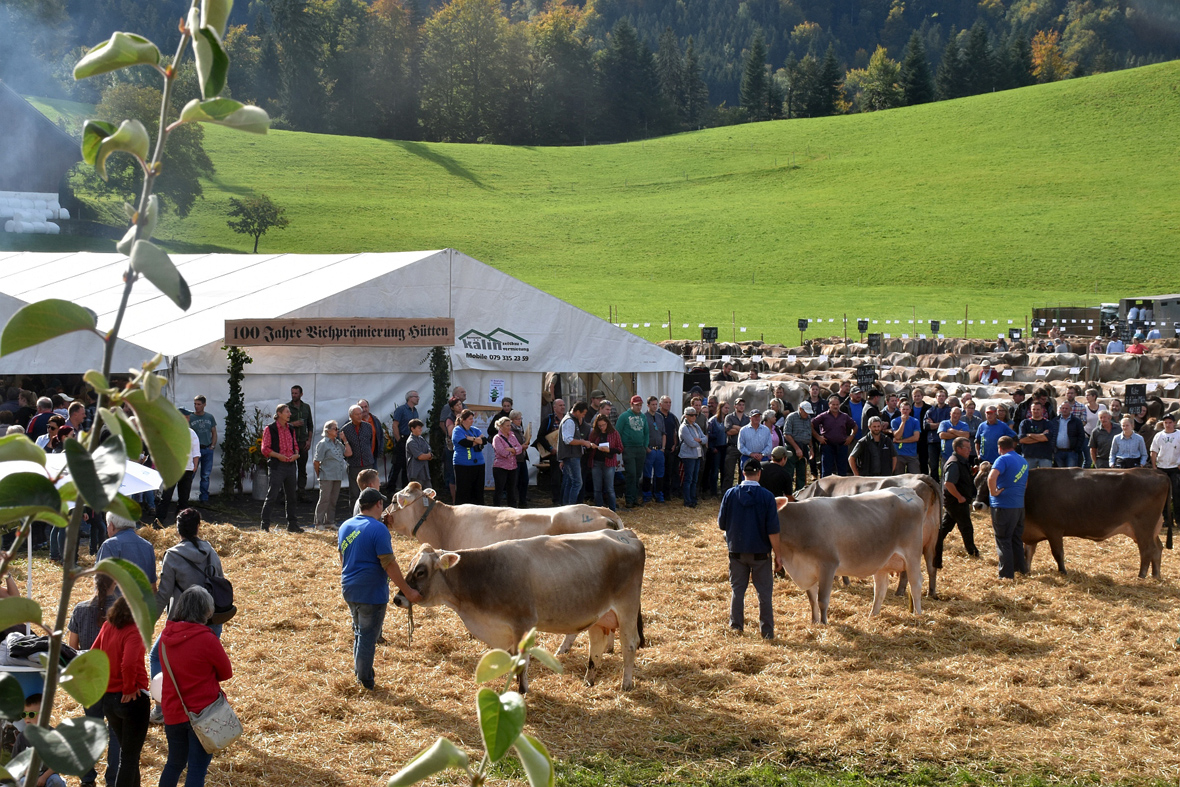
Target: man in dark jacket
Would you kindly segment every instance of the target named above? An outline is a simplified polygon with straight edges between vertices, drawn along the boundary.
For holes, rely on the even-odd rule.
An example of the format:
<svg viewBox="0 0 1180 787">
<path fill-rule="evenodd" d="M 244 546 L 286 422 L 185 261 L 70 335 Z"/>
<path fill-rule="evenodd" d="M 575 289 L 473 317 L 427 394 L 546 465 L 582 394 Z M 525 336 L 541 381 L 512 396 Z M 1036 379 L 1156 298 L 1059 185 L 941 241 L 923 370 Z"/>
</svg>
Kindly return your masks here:
<svg viewBox="0 0 1180 787">
<path fill-rule="evenodd" d="M 979 557 L 979 552 L 974 542 L 973 525 L 971 519 L 971 503 L 976 493 L 974 481 L 970 466 L 971 444 L 968 438 L 958 437 L 952 443 L 952 454 L 944 466 L 943 483 L 944 504 L 943 509 L 943 517 L 938 537 L 934 564 L 936 568 L 942 568 L 943 547 L 945 538 L 958 525 L 967 553 L 973 557 Z"/>
<path fill-rule="evenodd" d="M 762 463 L 759 484 L 764 488 L 770 491 L 774 497 L 784 497 L 790 494 L 792 490 L 792 477 L 786 466 L 788 455 L 787 449 L 782 446 L 777 446 L 771 451 L 770 460 Z"/>
<path fill-rule="evenodd" d="M 880 407 L 883 396 L 882 392 L 874 388 L 869 391 L 866 397 L 867 403 L 863 409 L 862 414 L 860 435 L 867 435 L 869 431 L 869 421 L 874 417 L 878 417 L 882 419 L 882 429 L 887 434 L 892 434 L 889 426 L 891 422 L 891 418 L 886 418 Z"/>
<path fill-rule="evenodd" d="M 760 634 L 765 639 L 773 639 L 774 633 L 772 587 L 773 581 L 772 551 L 776 562 L 782 562 L 782 550 L 779 538 L 780 527 L 775 499 L 770 491 L 760 486 L 761 464 L 752 459 L 743 466 L 744 482 L 726 491 L 721 503 L 718 518 L 719 528 L 725 532 L 729 556 L 729 573 L 732 593 L 729 628 L 739 632 L 745 630 L 744 596 L 751 578 L 759 598 Z"/>
<path fill-rule="evenodd" d="M 849 458 L 849 466 L 855 476 L 888 476 L 895 474 L 897 462 L 897 451 L 892 438 L 883 432 L 883 423 L 880 417 L 875 416 L 867 421 L 868 433 L 855 444 Z"/>
<path fill-rule="evenodd" d="M 1072 415 L 1072 404 L 1064 398 L 1060 404 L 1058 417 L 1051 419 L 1049 428 L 1050 442 L 1055 447 L 1054 460 L 1055 466 L 1064 468 L 1075 467 L 1082 467 L 1082 452 L 1086 445 L 1086 437 L 1082 421 Z"/>
</svg>

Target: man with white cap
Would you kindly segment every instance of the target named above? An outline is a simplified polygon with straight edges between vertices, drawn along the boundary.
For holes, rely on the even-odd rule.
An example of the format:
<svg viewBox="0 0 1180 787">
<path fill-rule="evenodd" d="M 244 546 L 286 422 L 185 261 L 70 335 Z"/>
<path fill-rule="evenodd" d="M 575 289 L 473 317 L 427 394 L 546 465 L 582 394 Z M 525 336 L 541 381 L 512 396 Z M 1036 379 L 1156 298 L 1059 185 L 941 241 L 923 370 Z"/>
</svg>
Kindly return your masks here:
<svg viewBox="0 0 1180 787">
<path fill-rule="evenodd" d="M 979 379 L 979 383 L 985 385 L 993 385 L 999 382 L 1000 378 L 999 372 L 992 367 L 990 360 L 984 359 L 981 364 L 981 369 Z"/>
<path fill-rule="evenodd" d="M 811 426 L 811 418 L 814 414 L 812 404 L 804 400 L 795 412 L 790 413 L 785 420 L 783 428 L 783 439 L 794 454 L 792 458 L 788 456 L 787 465 L 788 472 L 794 472 L 794 488 L 799 489 L 807 484 L 807 468 L 810 458 L 812 437 Z"/>
</svg>

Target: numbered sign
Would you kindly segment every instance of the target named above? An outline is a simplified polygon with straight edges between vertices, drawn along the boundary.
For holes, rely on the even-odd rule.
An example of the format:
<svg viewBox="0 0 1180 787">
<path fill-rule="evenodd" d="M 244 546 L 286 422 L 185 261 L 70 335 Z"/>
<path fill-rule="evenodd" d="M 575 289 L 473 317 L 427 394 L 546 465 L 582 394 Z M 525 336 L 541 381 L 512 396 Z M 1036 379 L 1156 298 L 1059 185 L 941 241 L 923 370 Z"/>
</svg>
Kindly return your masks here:
<svg viewBox="0 0 1180 787">
<path fill-rule="evenodd" d="M 932 334 L 936 334 L 940 332 L 941 322 L 938 320 L 930 320 L 930 329 Z"/>
<path fill-rule="evenodd" d="M 859 333 L 865 333 L 868 329 L 869 323 L 867 319 L 858 319 L 857 322 L 857 326 Z"/>
<path fill-rule="evenodd" d="M 1012 328 L 1008 330 L 1008 339 L 1015 341 L 1020 341 L 1022 338 L 1022 328 Z"/>
<path fill-rule="evenodd" d="M 809 322 L 807 318 L 799 318 L 798 321 L 798 328 L 800 332 L 805 332 L 808 328 Z"/>
</svg>

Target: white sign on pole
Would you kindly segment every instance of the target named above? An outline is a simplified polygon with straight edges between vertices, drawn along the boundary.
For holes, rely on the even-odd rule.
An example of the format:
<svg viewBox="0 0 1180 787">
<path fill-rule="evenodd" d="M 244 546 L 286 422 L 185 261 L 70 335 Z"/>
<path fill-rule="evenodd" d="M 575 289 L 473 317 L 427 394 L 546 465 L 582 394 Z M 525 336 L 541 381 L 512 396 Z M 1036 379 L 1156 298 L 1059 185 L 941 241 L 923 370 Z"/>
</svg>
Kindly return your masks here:
<svg viewBox="0 0 1180 787">
<path fill-rule="evenodd" d="M 720 360 L 724 363 L 727 363 L 731 362 L 731 356 L 729 355 L 722 355 Z"/>
<path fill-rule="evenodd" d="M 909 334 L 904 333 L 900 335 L 903 340 L 906 340 L 910 338 Z"/>
<path fill-rule="evenodd" d="M 696 360 L 698 363 L 702 363 L 706 361 L 706 356 L 704 355 L 696 355 Z"/>
<path fill-rule="evenodd" d="M 699 323 L 698 326 L 699 328 L 703 328 L 705 327 L 705 323 Z"/>
<path fill-rule="evenodd" d="M 1154 391 L 1158 389 L 1158 383 L 1152 382 L 1148 382 L 1146 385 L 1146 392 L 1150 392 Z"/>
<path fill-rule="evenodd" d="M 1180 384 L 1176 381 L 1172 381 L 1165 386 L 1165 390 L 1173 390 L 1177 388 Z"/>
<path fill-rule="evenodd" d="M 1079 367 L 1071 367 L 1068 372 L 1072 375 L 1076 375 L 1081 373 L 1081 368 Z"/>
<path fill-rule="evenodd" d="M 689 328 L 689 324 L 688 323 L 684 323 L 682 327 L 686 329 Z"/>
<path fill-rule="evenodd" d="M 1012 369 L 1006 369 L 1001 372 L 1001 376 L 1008 377 L 1013 376 L 1014 372 Z"/>
<path fill-rule="evenodd" d="M 788 354 L 787 359 L 789 363 L 793 363 L 797 361 L 797 356 L 793 354 Z"/>
<path fill-rule="evenodd" d="M 1036 376 L 1046 376 L 1047 374 L 1047 369 L 1043 368 L 1038 368 L 1036 371 Z"/>
<path fill-rule="evenodd" d="M 739 331 L 743 333 L 747 332 L 747 328 L 745 327 L 741 327 Z"/>
<path fill-rule="evenodd" d="M 821 363 L 823 362 L 827 362 L 829 358 L 827 354 L 823 354 L 818 357 L 818 358 Z"/>
<path fill-rule="evenodd" d="M 644 327 L 651 327 L 651 323 L 649 322 L 645 322 L 644 325 Z"/>
<path fill-rule="evenodd" d="M 763 355 L 753 355 L 751 358 L 752 361 L 756 363 L 760 363 L 763 359 Z"/>
<path fill-rule="evenodd" d="M 667 323 L 663 323 L 662 326 L 665 329 L 669 327 L 669 324 Z"/>
<path fill-rule="evenodd" d="M 884 333 L 883 336 L 884 339 L 889 339 L 891 338 L 891 334 L 887 333 Z"/>
</svg>

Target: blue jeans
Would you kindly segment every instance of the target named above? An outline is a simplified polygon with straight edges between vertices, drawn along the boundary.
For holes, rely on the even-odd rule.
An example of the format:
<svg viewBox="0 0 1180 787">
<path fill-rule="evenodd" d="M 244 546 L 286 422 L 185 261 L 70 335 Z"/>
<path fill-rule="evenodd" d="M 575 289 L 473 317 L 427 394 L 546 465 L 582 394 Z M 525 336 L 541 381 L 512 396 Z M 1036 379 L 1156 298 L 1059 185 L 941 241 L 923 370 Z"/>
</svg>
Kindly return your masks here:
<svg viewBox="0 0 1180 787">
<path fill-rule="evenodd" d="M 683 470 L 682 493 L 685 505 L 692 506 L 697 504 L 698 500 L 697 493 L 700 467 L 702 459 L 698 457 L 692 458 L 680 457 L 680 462 Z"/>
<path fill-rule="evenodd" d="M 1025 457 L 1025 458 L 1030 470 L 1040 468 L 1049 468 L 1053 467 L 1053 460 L 1048 458 L 1031 458 Z"/>
<path fill-rule="evenodd" d="M 604 461 L 598 460 L 592 466 L 592 477 L 595 505 L 608 507 L 612 511 L 617 510 L 617 503 L 615 491 L 615 468 L 606 466 Z"/>
<path fill-rule="evenodd" d="M 185 787 L 203 787 L 213 754 L 206 752 L 188 721 L 178 725 L 165 725 L 165 731 L 168 747 L 167 761 L 161 773 L 159 783 L 160 787 L 174 787 L 178 785 L 181 773 L 187 768 Z"/>
<path fill-rule="evenodd" d="M 822 476 L 826 477 L 831 475 L 850 476 L 851 472 L 848 462 L 849 447 L 843 444 L 835 445 L 830 443 L 821 445 Z"/>
<path fill-rule="evenodd" d="M 51 527 L 49 537 L 50 559 L 56 561 L 61 561 L 63 558 L 64 547 L 66 532 L 66 528 Z"/>
<path fill-rule="evenodd" d="M 581 457 L 572 457 L 562 461 L 561 505 L 571 505 L 579 502 L 579 496 L 583 486 L 581 470 Z"/>
<path fill-rule="evenodd" d="M 388 604 L 367 604 L 347 602 L 352 616 L 354 643 L 354 670 L 359 681 L 367 687 L 373 687 L 375 678 L 374 667 L 375 649 L 377 640 L 381 634 Z"/>
<path fill-rule="evenodd" d="M 1055 454 L 1055 466 L 1061 468 L 1081 467 L 1081 456 L 1080 452 L 1068 450 L 1062 450 L 1058 449 Z"/>
<path fill-rule="evenodd" d="M 200 461 L 199 470 L 200 474 L 199 497 L 199 502 L 207 502 L 209 498 L 209 488 L 211 473 L 213 464 L 214 448 L 200 448 Z"/>
<path fill-rule="evenodd" d="M 108 726 L 108 743 L 107 766 L 104 777 L 105 782 L 108 787 L 113 787 L 116 781 L 120 754 L 119 742 L 117 738 Z M 94 705 L 84 709 L 85 716 L 100 720 L 104 720 L 103 704 L 101 700 Z M 97 771 L 92 767 L 83 778 L 84 782 L 92 783 L 97 781 Z"/>
<path fill-rule="evenodd" d="M 644 501 L 650 501 L 654 492 L 657 500 L 663 501 L 662 484 L 655 483 L 655 479 L 662 479 L 664 475 L 664 452 L 659 449 L 654 449 L 646 453 L 644 468 L 644 479 L 648 482 L 647 487 L 648 491 L 644 491 Z"/>
</svg>

